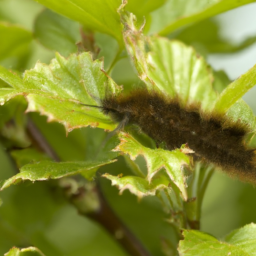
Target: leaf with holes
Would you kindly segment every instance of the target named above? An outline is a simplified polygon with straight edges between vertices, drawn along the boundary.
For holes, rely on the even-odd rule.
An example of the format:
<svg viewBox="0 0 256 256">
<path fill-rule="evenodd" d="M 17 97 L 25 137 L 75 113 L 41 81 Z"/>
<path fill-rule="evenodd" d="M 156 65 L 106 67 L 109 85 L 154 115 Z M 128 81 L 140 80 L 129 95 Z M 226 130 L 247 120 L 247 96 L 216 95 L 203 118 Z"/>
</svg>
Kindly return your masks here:
<svg viewBox="0 0 256 256">
<path fill-rule="evenodd" d="M 186 178 L 183 173 L 182 169 L 184 165 L 189 165 L 190 161 L 188 156 L 187 156 L 178 149 L 171 151 L 160 149 L 151 149 L 143 146 L 130 135 L 124 133 L 120 133 L 119 136 L 121 143 L 113 151 L 120 151 L 124 153 L 129 155 L 132 160 L 135 160 L 138 155 L 142 155 L 145 159 L 147 163 L 147 167 L 148 171 L 147 179 L 149 183 L 146 183 L 142 186 L 149 186 L 150 182 L 151 182 L 153 177 L 163 168 L 167 171 L 166 172 L 170 178 L 177 186 L 180 190 L 183 198 L 187 198 L 186 191 L 186 183 L 185 185 Z"/>
<path fill-rule="evenodd" d="M 169 186 L 170 180 L 164 175 L 160 175 L 152 178 L 150 182 L 146 179 L 140 177 L 132 176 L 118 177 L 120 176 L 113 176 L 109 174 L 104 174 L 103 176 L 111 181 L 113 186 L 117 186 L 121 193 L 126 189 L 140 198 L 151 195 L 152 196 L 156 194 L 156 191 L 164 188 L 168 188 Z"/>
<path fill-rule="evenodd" d="M 98 60 L 93 61 L 90 54 L 86 52 L 79 55 L 73 54 L 67 59 L 57 54 L 55 60 L 54 58 L 49 66 L 38 62 L 35 68 L 25 72 L 23 80 L 17 75 L 0 66 L 0 78 L 14 88 L 4 88 L 0 89 L 0 98 L 1 104 L 18 95 L 24 95 L 28 102 L 28 107 L 27 112 L 33 111 L 37 111 L 44 115 L 48 116 L 48 121 L 56 121 L 62 123 L 68 132 L 75 128 L 84 127 L 89 125 L 96 127 L 107 129 L 113 129 L 115 125 L 112 120 L 98 109 L 81 105 L 86 104 L 100 106 L 106 92 L 114 94 L 121 90 L 114 82 L 114 81 L 103 72 L 103 62 Z"/>
<path fill-rule="evenodd" d="M 149 90 L 158 90 L 162 93 L 173 99 L 179 99 L 181 106 L 198 105 L 203 112 L 215 113 L 219 115 L 226 115 L 235 122 L 238 120 L 254 131 L 256 123 L 252 110 L 242 100 L 238 101 L 252 86 L 256 84 L 255 67 L 250 70 L 223 90 L 220 96 L 213 88 L 213 83 L 214 77 L 211 70 L 204 59 L 198 55 L 194 49 L 178 41 L 168 39 L 159 37 L 144 37 L 140 30 L 136 30 L 135 21 L 133 15 L 127 16 L 123 15 L 124 19 L 126 23 L 124 37 L 127 49 L 138 72 L 140 79 L 144 81 Z M 241 115 L 237 116 L 238 108 Z"/>
</svg>

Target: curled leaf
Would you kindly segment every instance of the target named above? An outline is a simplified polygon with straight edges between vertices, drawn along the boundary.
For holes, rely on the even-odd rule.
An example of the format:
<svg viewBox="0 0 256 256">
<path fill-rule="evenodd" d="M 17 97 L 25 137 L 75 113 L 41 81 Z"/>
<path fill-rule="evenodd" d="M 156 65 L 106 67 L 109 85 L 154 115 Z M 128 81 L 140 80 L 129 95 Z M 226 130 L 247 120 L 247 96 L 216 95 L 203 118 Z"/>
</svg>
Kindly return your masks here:
<svg viewBox="0 0 256 256">
<path fill-rule="evenodd" d="M 10 251 L 4 254 L 4 256 L 44 256 L 44 255 L 38 248 L 34 247 L 30 247 L 21 249 L 14 247 L 10 250 Z"/>
<path fill-rule="evenodd" d="M 128 190 L 140 198 L 145 197 L 143 196 L 155 195 L 157 190 L 164 188 L 168 188 L 169 184 L 169 182 L 168 178 L 163 175 L 160 176 L 156 178 L 153 178 L 151 182 L 150 182 L 146 179 L 140 177 L 132 176 L 127 176 L 123 177 L 113 176 L 109 174 L 105 174 L 102 176 L 110 180 L 111 180 L 113 186 L 117 186 L 121 194 L 124 190 Z"/>
<path fill-rule="evenodd" d="M 186 192 L 186 178 L 182 171 L 183 165 L 189 165 L 190 162 L 189 157 L 184 154 L 178 149 L 171 151 L 160 149 L 151 149 L 143 146 L 130 135 L 124 133 L 120 133 L 119 136 L 121 143 L 113 151 L 120 151 L 124 153 L 129 155 L 132 160 L 135 160 L 138 155 L 142 155 L 145 159 L 147 164 L 148 173 L 147 177 L 148 183 L 143 184 L 145 186 L 151 182 L 153 178 L 161 169 L 165 169 L 166 172 L 170 178 L 177 186 L 180 190 L 183 197 L 185 198 L 187 197 Z"/>
</svg>

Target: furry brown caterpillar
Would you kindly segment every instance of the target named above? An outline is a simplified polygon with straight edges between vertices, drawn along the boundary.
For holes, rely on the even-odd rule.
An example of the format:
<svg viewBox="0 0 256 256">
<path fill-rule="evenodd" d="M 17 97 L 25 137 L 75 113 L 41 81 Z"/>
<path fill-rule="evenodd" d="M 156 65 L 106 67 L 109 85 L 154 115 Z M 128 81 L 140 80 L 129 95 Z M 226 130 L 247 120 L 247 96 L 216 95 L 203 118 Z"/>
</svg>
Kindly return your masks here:
<svg viewBox="0 0 256 256">
<path fill-rule="evenodd" d="M 129 124 L 135 124 L 139 126 L 143 132 L 148 135 L 158 143 L 165 142 L 168 150 L 172 150 L 181 147 L 182 144 L 187 144 L 194 152 L 194 158 L 206 161 L 217 165 L 230 174 L 234 174 L 244 181 L 256 182 L 255 149 L 249 149 L 244 143 L 245 136 L 248 132 L 245 126 L 238 123 L 233 123 L 222 117 L 215 116 L 210 114 L 201 113 L 198 107 L 187 107 L 185 108 L 180 105 L 178 100 L 171 100 L 161 94 L 141 89 L 133 90 L 129 95 L 109 96 L 102 100 L 102 105 L 103 113 L 110 116 L 116 122 L 120 123 L 119 127 Z"/>
</svg>

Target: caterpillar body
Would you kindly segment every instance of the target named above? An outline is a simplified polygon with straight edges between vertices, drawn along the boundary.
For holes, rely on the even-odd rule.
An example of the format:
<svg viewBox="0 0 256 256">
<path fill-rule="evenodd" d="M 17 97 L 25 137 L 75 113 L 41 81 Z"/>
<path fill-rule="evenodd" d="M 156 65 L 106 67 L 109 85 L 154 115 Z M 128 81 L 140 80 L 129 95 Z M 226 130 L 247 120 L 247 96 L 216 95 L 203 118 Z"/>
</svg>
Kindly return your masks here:
<svg viewBox="0 0 256 256">
<path fill-rule="evenodd" d="M 255 182 L 256 180 L 255 149 L 249 149 L 244 142 L 245 136 L 248 132 L 246 127 L 237 122 L 235 123 L 228 120 L 224 117 L 202 112 L 195 106 L 184 107 L 180 105 L 178 100 L 169 99 L 160 93 L 143 89 L 135 89 L 129 95 L 108 96 L 102 100 L 102 110 L 104 114 L 109 115 L 116 122 L 123 123 L 123 125 L 130 124 L 135 124 L 139 126 L 143 132 L 150 136 L 157 143 L 165 143 L 168 150 L 172 150 L 181 147 L 182 144 L 186 144 L 194 151 L 193 158 L 212 163 L 226 171 L 230 174 L 238 176 L 241 180 Z"/>
</svg>

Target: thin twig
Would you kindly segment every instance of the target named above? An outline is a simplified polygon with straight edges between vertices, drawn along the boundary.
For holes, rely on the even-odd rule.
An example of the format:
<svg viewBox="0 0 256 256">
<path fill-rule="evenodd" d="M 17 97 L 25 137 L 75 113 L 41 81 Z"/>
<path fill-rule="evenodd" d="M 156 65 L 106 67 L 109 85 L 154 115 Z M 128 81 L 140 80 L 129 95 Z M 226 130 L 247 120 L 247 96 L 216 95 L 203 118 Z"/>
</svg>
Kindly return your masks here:
<svg viewBox="0 0 256 256">
<path fill-rule="evenodd" d="M 38 147 L 40 151 L 41 151 L 45 153 L 54 160 L 58 162 L 60 161 L 60 159 L 56 152 L 53 149 L 42 134 L 30 118 L 28 118 L 27 129 L 30 137 L 34 146 Z"/>
<path fill-rule="evenodd" d="M 109 205 L 105 199 L 103 194 L 101 190 L 96 187 L 98 196 L 100 200 L 100 206 L 101 206 L 99 211 L 91 212 L 85 216 L 89 217 L 100 224 L 118 241 L 129 254 L 133 256 L 150 256 L 149 252 L 145 250 L 145 249 L 142 245 L 137 239 L 130 231 L 120 220 L 116 215 Z"/>
</svg>

